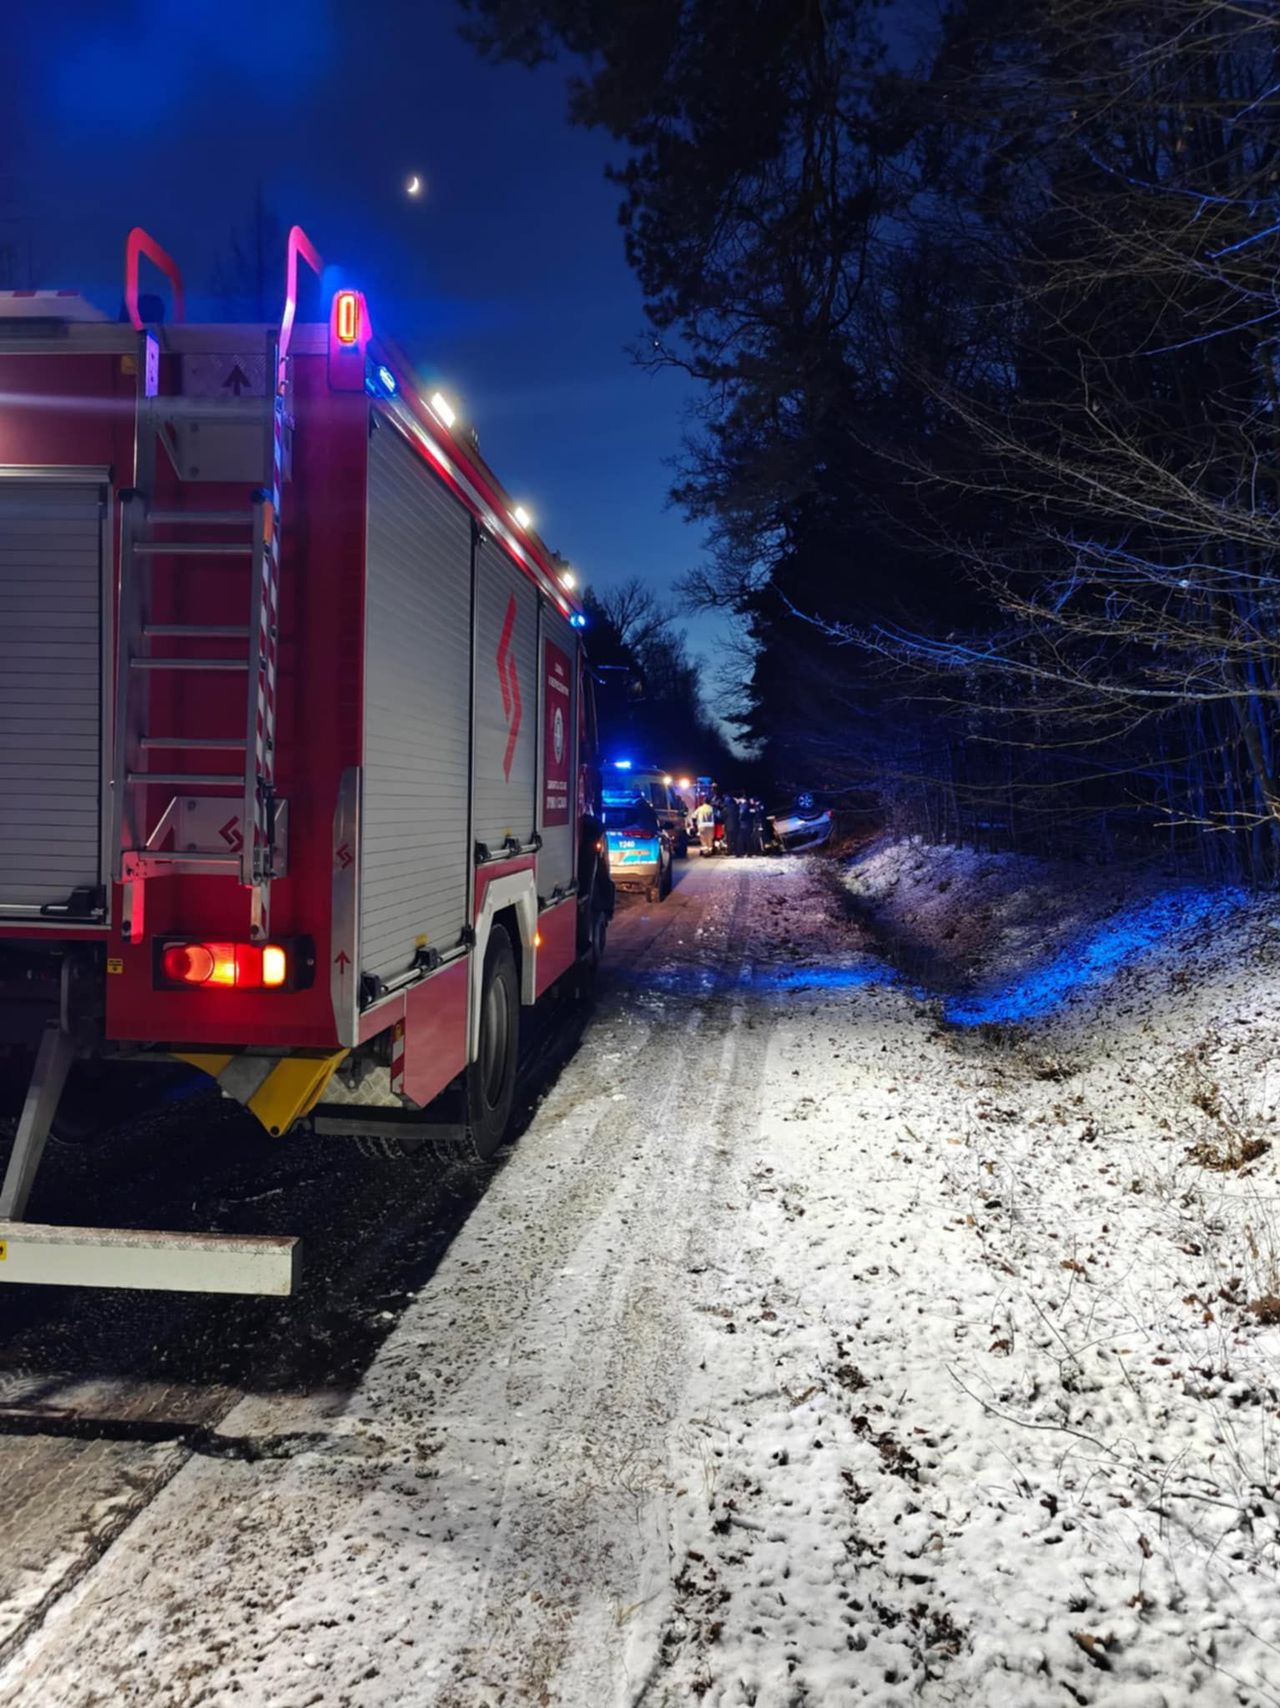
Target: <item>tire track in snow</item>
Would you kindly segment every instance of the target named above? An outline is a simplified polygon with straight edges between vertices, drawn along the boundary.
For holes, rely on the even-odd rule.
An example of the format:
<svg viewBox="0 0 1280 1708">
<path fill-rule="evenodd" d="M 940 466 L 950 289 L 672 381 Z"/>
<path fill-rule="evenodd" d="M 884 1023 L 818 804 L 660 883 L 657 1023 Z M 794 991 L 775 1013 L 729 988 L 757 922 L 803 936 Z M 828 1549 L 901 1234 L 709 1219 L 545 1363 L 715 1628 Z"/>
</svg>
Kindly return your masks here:
<svg viewBox="0 0 1280 1708">
<path fill-rule="evenodd" d="M 619 1102 L 612 1102 L 594 1133 L 593 1152 L 606 1170 L 620 1157 L 615 1187 L 599 1214 L 581 1225 L 547 1294 L 505 1341 L 502 1359 L 513 1361 L 516 1373 L 495 1381 L 485 1370 L 459 1397 L 472 1431 L 498 1427 L 488 1483 L 501 1492 L 480 1591 L 441 1704 L 453 1708 L 485 1701 L 504 1687 L 531 1702 L 552 1687 L 558 1700 L 605 1704 L 628 1692 L 626 1651 L 653 1620 L 635 1621 L 640 1605 L 656 1600 L 667 1581 L 668 1440 L 688 1374 L 688 1273 L 701 1253 L 713 1195 L 725 1165 L 721 1128 L 727 1091 L 741 1086 L 741 1006 L 709 994 L 697 998 L 677 1029 L 651 1028 L 644 1048 L 628 1062 Z M 719 969 L 740 959 L 748 892 L 745 874 L 738 877 L 725 939 L 711 938 Z M 559 1344 L 558 1370 L 521 1371 L 519 1340 L 528 1333 L 538 1347 Z M 635 1106 L 654 1082 L 661 1088 L 645 1110 L 649 1138 L 636 1153 Z M 695 1125 L 681 1114 L 691 1087 L 696 1087 L 700 1115 Z M 585 1582 L 580 1568 L 590 1558 L 593 1578 Z"/>
</svg>

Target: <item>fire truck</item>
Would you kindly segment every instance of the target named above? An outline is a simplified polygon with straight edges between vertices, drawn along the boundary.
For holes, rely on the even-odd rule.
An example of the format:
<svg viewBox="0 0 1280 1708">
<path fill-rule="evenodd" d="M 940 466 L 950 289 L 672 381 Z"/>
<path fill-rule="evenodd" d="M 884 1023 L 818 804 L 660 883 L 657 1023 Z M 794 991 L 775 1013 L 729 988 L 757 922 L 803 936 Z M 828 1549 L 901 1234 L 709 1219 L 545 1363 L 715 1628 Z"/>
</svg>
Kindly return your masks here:
<svg viewBox="0 0 1280 1708">
<path fill-rule="evenodd" d="M 124 315 L 114 322 L 74 293 L 26 292 L 0 297 L 0 1049 L 30 1072 L 0 1195 L 0 1281 L 285 1294 L 295 1285 L 297 1240 L 39 1225 L 24 1216 L 63 1088 L 99 1063 L 186 1063 L 208 1074 L 276 1139 L 298 1128 L 396 1142 L 429 1129 L 443 1107 L 479 1157 L 500 1145 L 511 1117 L 522 1013 L 587 984 L 603 952 L 613 899 L 601 826 L 597 736 L 579 612 L 563 572 L 440 394 L 422 396 L 409 365 L 374 329 L 360 290 L 334 291 L 322 320 L 299 317 L 299 286 L 321 293 L 321 256 L 299 227 L 289 233 L 282 321 L 269 327 L 185 324 L 181 273 L 169 254 L 141 228 L 126 240 Z M 166 280 L 172 308 L 140 290 L 144 262 Z"/>
</svg>

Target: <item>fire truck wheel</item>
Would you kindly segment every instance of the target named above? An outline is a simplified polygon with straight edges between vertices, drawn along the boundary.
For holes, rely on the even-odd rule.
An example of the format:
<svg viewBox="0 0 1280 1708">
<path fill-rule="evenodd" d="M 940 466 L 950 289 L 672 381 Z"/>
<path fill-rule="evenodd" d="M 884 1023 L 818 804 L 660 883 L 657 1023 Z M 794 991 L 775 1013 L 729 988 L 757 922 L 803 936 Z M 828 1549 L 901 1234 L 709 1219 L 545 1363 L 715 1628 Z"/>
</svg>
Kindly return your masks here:
<svg viewBox="0 0 1280 1708">
<path fill-rule="evenodd" d="M 608 918 L 603 907 L 593 907 L 590 919 L 590 935 L 588 945 L 578 960 L 575 983 L 575 995 L 584 1000 L 591 996 L 606 949 L 608 926 Z"/>
<path fill-rule="evenodd" d="M 479 1047 L 477 1058 L 467 1069 L 466 1080 L 468 1114 L 472 1148 L 481 1160 L 490 1157 L 503 1142 L 510 1120 L 514 1096 L 519 1040 L 520 999 L 514 954 L 508 934 L 501 926 L 493 927 L 485 955 L 480 1011 Z"/>
</svg>

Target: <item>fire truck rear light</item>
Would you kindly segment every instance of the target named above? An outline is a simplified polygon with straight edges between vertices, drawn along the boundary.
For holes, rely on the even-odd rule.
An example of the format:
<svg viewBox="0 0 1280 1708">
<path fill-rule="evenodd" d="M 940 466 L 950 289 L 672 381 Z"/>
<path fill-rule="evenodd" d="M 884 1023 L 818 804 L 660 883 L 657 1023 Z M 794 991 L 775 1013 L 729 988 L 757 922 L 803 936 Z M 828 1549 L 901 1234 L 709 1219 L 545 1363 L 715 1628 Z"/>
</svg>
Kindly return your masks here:
<svg viewBox="0 0 1280 1708">
<path fill-rule="evenodd" d="M 285 943 L 252 944 L 243 942 L 170 940 L 157 943 L 155 983 L 160 987 L 174 989 L 277 990 L 302 988 L 310 984 L 314 970 L 314 949 L 309 939 L 298 939 Z"/>
<path fill-rule="evenodd" d="M 351 291 L 342 291 L 337 294 L 335 301 L 335 329 L 338 342 L 345 344 L 353 344 L 357 341 L 359 328 L 358 293 Z"/>
<path fill-rule="evenodd" d="M 175 983 L 201 985 L 212 981 L 217 963 L 214 952 L 208 944 L 173 944 L 165 948 L 162 957 L 162 968 L 165 978 Z"/>
</svg>

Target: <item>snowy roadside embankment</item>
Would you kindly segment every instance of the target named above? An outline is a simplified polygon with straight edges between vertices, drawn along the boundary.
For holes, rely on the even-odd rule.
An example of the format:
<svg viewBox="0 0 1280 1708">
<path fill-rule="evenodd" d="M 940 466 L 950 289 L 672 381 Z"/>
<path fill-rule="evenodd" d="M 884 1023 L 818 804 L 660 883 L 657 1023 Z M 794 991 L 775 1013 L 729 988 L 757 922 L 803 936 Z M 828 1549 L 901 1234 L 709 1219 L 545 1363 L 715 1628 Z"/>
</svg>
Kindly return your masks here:
<svg viewBox="0 0 1280 1708">
<path fill-rule="evenodd" d="M 1011 857 L 883 844 L 851 875 L 851 886 L 891 939 L 963 944 L 969 988 L 942 995 L 944 1065 L 925 1052 L 902 1078 L 897 1162 L 883 1183 L 912 1221 L 911 1261 L 897 1264 L 921 1318 L 914 1359 L 904 1348 L 912 1306 L 895 1294 L 890 1363 L 916 1427 L 951 1427 L 948 1480 L 964 1465 L 974 1478 L 969 1514 L 943 1601 L 956 1618 L 967 1601 L 1002 1663 L 1031 1672 L 1039 1641 L 1016 1658 L 1013 1631 L 1044 1631 L 1045 1652 L 1074 1643 L 1097 1671 L 1087 1701 L 1280 1700 L 1276 1426 L 1280 1405 L 1280 1208 L 1273 1143 L 1280 1088 L 1280 937 L 1275 900 L 1142 881 L 1126 893 L 1116 873 L 1054 870 Z M 945 1114 L 922 1082 L 941 1064 L 948 1079 Z"/>
</svg>

